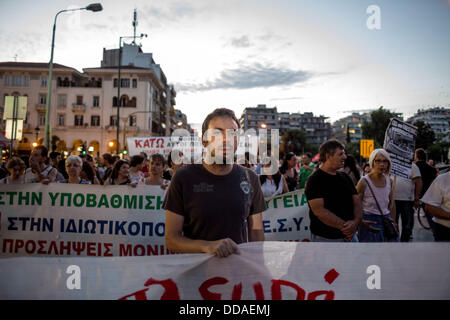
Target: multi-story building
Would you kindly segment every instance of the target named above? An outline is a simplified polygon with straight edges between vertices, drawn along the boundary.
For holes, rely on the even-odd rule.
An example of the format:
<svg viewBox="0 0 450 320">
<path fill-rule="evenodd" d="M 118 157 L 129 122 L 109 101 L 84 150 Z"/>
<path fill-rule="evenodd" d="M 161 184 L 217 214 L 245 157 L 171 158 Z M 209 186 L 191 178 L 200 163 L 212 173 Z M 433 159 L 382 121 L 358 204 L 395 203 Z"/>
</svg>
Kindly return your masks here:
<svg viewBox="0 0 450 320">
<path fill-rule="evenodd" d="M 323 116 L 314 116 L 312 112 L 308 112 L 301 114 L 299 119 L 300 123 L 300 127 L 307 133 L 307 143 L 318 146 L 319 145 L 331 138 L 332 132 L 330 123 L 326 121 L 327 117 Z"/>
<path fill-rule="evenodd" d="M 312 112 L 300 113 L 277 112 L 277 107 L 267 108 L 266 105 L 259 105 L 255 108 L 245 108 L 240 119 L 241 126 L 244 130 L 251 129 L 279 129 L 279 135 L 282 136 L 286 134 L 288 130 L 297 129 L 303 129 L 307 134 L 307 143 L 311 145 L 319 145 L 331 137 L 331 124 L 325 121 L 327 118 L 323 116 L 314 116 Z"/>
<path fill-rule="evenodd" d="M 364 113 L 362 114 L 354 112 L 352 114 L 346 117 L 340 119 L 334 122 L 332 126 L 333 133 L 333 137 L 340 141 L 345 142 L 347 141 L 347 133 L 350 137 L 350 142 L 357 142 L 362 139 L 362 125 L 364 121 L 368 122 L 372 121 L 369 113 Z"/>
<path fill-rule="evenodd" d="M 277 117 L 278 113 L 276 107 L 272 108 L 267 108 L 266 105 L 259 105 L 255 108 L 245 108 L 240 119 L 240 125 L 245 131 L 249 129 L 255 129 L 257 133 L 259 129 L 278 129 L 279 126 Z"/>
<path fill-rule="evenodd" d="M 186 121 L 175 120 L 175 114 L 182 120 L 181 112 L 174 109 L 176 93 L 173 86 L 167 84 L 167 80 L 160 66 L 155 64 L 150 54 L 144 54 L 139 46 L 133 45 L 124 45 L 120 73 L 120 99 L 119 122 L 117 118 L 118 92 L 118 59 L 112 59 L 119 50 L 104 50 L 103 59 L 99 68 L 85 68 L 82 73 L 73 68 L 57 64 L 53 64 L 52 90 L 50 109 L 51 134 L 59 138 L 58 148 L 69 152 L 77 150 L 84 142 L 94 156 L 106 152 L 115 152 L 117 142 L 120 150 L 124 150 L 124 142 L 127 136 L 143 135 L 163 136 L 171 134 L 175 126 L 189 129 Z M 48 63 L 2 62 L 0 66 L 0 88 L 1 106 L 6 95 L 28 96 L 28 109 L 23 131 L 24 137 L 19 145 L 19 150 L 27 152 L 31 147 L 31 143 L 44 136 L 48 70 Z M 118 121 L 120 132 L 119 141 L 116 141 Z"/>
<path fill-rule="evenodd" d="M 450 108 L 436 107 L 435 108 L 425 109 L 419 109 L 415 115 L 407 120 L 408 122 L 413 123 L 417 121 L 422 121 L 430 125 L 431 129 L 434 131 L 436 138 L 440 139 L 443 141 L 450 142 Z"/>
</svg>

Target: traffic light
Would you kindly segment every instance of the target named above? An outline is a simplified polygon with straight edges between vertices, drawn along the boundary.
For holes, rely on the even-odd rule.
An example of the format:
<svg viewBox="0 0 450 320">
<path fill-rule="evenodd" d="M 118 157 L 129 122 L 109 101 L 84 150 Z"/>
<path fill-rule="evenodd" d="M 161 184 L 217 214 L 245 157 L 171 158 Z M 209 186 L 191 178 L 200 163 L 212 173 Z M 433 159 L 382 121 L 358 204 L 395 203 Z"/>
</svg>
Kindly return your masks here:
<svg viewBox="0 0 450 320">
<path fill-rule="evenodd" d="M 87 151 L 86 149 L 86 145 L 84 143 L 81 148 L 81 153 L 82 155 L 86 155 Z"/>
<path fill-rule="evenodd" d="M 123 152 L 124 155 L 128 155 L 126 154 L 128 153 L 126 149 L 124 149 Z"/>
</svg>

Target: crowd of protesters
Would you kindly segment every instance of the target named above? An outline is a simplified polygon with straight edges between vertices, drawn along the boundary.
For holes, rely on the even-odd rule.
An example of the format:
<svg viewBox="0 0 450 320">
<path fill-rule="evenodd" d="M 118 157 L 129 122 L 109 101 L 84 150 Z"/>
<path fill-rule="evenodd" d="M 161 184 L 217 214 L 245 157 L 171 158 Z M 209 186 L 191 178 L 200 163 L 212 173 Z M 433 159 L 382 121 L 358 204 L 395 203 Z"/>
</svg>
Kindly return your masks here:
<svg viewBox="0 0 450 320">
<path fill-rule="evenodd" d="M 372 152 L 368 161 L 359 166 L 354 156 L 345 154 L 344 145 L 336 140 L 329 140 L 320 147 L 317 161 L 313 162 L 312 154 L 308 152 L 297 157 L 292 151 L 279 158 L 277 172 L 270 172 L 271 161 L 261 161 L 255 165 L 251 164 L 248 152 L 242 166 L 251 170 L 259 179 L 262 195 L 266 197 L 276 196 L 299 189 L 304 189 L 308 201 L 311 224 L 312 241 L 346 241 L 375 242 L 396 241 L 409 242 L 412 237 L 415 209 L 423 207 L 435 240 L 450 241 L 449 184 L 448 172 L 434 184 L 434 180 L 438 177 L 437 170 L 426 161 L 426 152 L 422 149 L 416 150 L 410 179 L 390 176 L 392 163 L 388 153 L 383 149 L 377 149 Z M 49 152 L 45 146 L 40 145 L 33 149 L 29 158 L 12 157 L 0 171 L 0 184 L 48 183 L 59 183 L 105 185 L 127 185 L 134 187 L 141 185 L 156 185 L 166 190 L 177 171 L 184 165 L 185 161 L 173 161 L 171 153 L 167 158 L 160 154 L 154 154 L 149 157 L 144 153 L 125 159 L 107 153 L 96 159 L 89 155 L 71 155 L 65 158 L 58 152 Z M 401 233 L 396 237 L 387 238 L 385 230 L 387 221 L 397 227 L 401 219 Z M 433 190 L 426 194 L 427 189 Z"/>
</svg>

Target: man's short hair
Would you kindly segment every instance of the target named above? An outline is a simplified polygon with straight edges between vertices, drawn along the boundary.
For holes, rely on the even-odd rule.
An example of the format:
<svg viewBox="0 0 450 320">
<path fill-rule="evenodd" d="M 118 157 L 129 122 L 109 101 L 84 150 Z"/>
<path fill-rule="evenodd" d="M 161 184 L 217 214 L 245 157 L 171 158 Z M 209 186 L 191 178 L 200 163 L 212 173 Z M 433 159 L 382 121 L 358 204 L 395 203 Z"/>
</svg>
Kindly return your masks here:
<svg viewBox="0 0 450 320">
<path fill-rule="evenodd" d="M 322 144 L 319 149 L 319 161 L 323 164 L 326 160 L 326 155 L 330 155 L 331 156 L 335 154 L 336 149 L 344 149 L 344 145 L 342 143 L 335 139 L 330 139 L 323 143 Z"/>
<path fill-rule="evenodd" d="M 310 152 L 306 152 L 305 154 L 308 158 L 312 159 L 312 154 Z"/>
<path fill-rule="evenodd" d="M 144 162 L 144 158 L 140 155 L 135 155 L 131 158 L 130 163 L 130 167 L 136 167 L 138 165 L 142 164 Z"/>
<path fill-rule="evenodd" d="M 424 149 L 423 148 L 419 148 L 415 150 L 416 157 L 417 157 L 419 161 L 426 161 L 426 153 Z"/>
<path fill-rule="evenodd" d="M 235 114 L 232 110 L 225 108 L 216 108 L 212 113 L 208 114 L 204 121 L 202 125 L 202 138 L 207 130 L 208 130 L 210 121 L 214 118 L 219 117 L 228 117 L 235 121 L 238 127 L 239 128 L 240 128 L 240 124 Z"/>
<path fill-rule="evenodd" d="M 158 154 L 152 154 L 150 157 L 150 162 L 155 161 L 153 162 L 157 161 L 161 162 L 164 167 L 166 162 L 166 161 L 164 156 L 161 154 L 156 153 Z"/>
<path fill-rule="evenodd" d="M 39 145 L 35 147 L 34 150 L 38 150 L 40 151 L 40 155 L 45 158 L 44 164 L 48 165 L 49 161 L 48 153 L 49 151 L 47 147 L 43 145 Z"/>
</svg>

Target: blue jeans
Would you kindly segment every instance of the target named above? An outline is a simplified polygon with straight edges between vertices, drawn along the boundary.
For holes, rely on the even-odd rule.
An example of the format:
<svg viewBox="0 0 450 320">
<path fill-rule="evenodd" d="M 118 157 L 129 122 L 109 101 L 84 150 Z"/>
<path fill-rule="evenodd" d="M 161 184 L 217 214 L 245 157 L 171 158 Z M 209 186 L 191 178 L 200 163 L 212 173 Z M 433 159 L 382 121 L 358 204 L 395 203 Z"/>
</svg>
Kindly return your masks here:
<svg viewBox="0 0 450 320">
<path fill-rule="evenodd" d="M 409 242 L 411 238 L 414 225 L 414 207 L 413 209 L 414 201 L 407 201 L 395 200 L 396 208 L 396 223 L 399 223 L 400 216 L 402 221 L 401 226 L 402 226 L 401 230 L 401 234 L 400 241 L 403 242 Z"/>
<path fill-rule="evenodd" d="M 311 241 L 314 242 L 347 242 L 342 238 L 334 239 L 330 239 L 315 235 L 316 234 L 311 233 Z M 359 242 L 357 237 L 356 234 L 355 234 L 350 242 Z"/>
<path fill-rule="evenodd" d="M 377 222 L 371 226 L 375 228 L 381 229 L 381 231 L 377 232 L 372 231 L 368 229 L 368 228 L 361 224 L 358 230 L 358 237 L 360 242 L 397 242 L 399 241 L 398 237 L 394 239 L 389 239 L 385 238 L 384 233 L 383 219 L 381 215 L 365 214 L 363 216 L 363 220 L 367 220 Z M 387 215 L 388 217 L 391 215 Z"/>
</svg>

